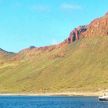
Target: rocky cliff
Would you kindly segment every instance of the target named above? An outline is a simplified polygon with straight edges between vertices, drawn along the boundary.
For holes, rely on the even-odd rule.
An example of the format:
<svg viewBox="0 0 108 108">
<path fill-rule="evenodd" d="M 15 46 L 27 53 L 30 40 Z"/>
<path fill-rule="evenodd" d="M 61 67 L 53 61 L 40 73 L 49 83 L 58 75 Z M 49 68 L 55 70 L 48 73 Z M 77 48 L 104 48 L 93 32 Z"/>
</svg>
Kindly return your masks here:
<svg viewBox="0 0 108 108">
<path fill-rule="evenodd" d="M 84 33 L 85 37 L 89 37 L 98 36 L 108 36 L 108 13 L 107 13 L 102 17 L 98 18 L 92 21 L 88 26 L 88 28 L 86 32 Z"/>
<path fill-rule="evenodd" d="M 89 24 L 88 25 L 80 26 L 79 27 L 74 29 L 75 30 L 72 30 L 67 40 L 67 43 L 71 43 L 75 41 L 80 39 L 81 35 L 82 37 L 86 37 L 101 36 L 108 36 L 108 12 L 102 17 L 98 18 L 94 20 Z"/>
</svg>

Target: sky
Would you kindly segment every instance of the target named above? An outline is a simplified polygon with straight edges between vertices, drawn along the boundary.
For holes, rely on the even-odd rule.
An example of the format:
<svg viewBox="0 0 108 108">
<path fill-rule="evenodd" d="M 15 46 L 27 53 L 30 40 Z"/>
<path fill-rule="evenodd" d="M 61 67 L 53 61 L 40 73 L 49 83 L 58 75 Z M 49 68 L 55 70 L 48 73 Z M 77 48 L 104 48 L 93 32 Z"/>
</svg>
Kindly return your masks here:
<svg viewBox="0 0 108 108">
<path fill-rule="evenodd" d="M 37 47 L 50 45 L 55 44 L 61 42 L 67 38 L 71 30 L 80 25 L 82 25 L 89 24 L 92 20 L 96 18 L 104 15 L 108 10 L 108 0 L 0 0 L 0 48 L 9 51 L 17 52 L 21 50 L 30 46 L 35 46 Z"/>
</svg>

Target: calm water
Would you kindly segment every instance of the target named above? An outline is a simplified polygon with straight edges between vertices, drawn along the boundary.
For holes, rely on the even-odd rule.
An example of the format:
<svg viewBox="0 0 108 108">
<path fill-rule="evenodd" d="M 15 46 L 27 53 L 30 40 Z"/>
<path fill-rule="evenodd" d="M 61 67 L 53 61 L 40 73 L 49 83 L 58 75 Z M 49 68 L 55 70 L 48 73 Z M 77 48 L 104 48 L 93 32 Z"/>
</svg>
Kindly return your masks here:
<svg viewBox="0 0 108 108">
<path fill-rule="evenodd" d="M 99 102 L 97 97 L 67 97 L 63 96 L 59 97 L 35 97 L 21 96 L 17 97 L 19 96 L 10 96 L 12 97 L 7 96 L 3 96 L 1 97 L 0 98 L 0 108 L 108 108 L 108 102 Z"/>
</svg>

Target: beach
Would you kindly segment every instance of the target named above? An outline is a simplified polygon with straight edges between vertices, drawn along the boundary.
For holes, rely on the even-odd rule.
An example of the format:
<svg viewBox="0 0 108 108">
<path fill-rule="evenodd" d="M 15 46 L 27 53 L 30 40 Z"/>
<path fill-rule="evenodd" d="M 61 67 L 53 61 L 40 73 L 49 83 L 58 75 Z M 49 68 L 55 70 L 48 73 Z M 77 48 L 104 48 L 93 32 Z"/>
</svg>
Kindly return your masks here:
<svg viewBox="0 0 108 108">
<path fill-rule="evenodd" d="M 96 92 L 58 92 L 50 93 L 52 92 L 48 93 L 0 93 L 0 96 L 102 96 L 104 93 L 104 91 L 100 91 Z"/>
</svg>

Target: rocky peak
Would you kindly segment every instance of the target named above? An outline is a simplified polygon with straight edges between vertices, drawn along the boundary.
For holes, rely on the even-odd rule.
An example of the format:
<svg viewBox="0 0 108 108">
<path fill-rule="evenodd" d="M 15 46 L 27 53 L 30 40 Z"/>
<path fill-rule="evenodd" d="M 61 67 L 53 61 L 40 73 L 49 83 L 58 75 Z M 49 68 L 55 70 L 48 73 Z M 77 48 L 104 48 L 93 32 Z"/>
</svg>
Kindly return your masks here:
<svg viewBox="0 0 108 108">
<path fill-rule="evenodd" d="M 86 32 L 84 33 L 85 37 L 98 36 L 108 36 L 108 13 L 106 13 L 105 16 L 98 18 L 94 20 L 90 23 Z"/>
<path fill-rule="evenodd" d="M 84 26 L 80 26 L 71 31 L 71 32 L 67 40 L 68 43 L 71 43 L 75 41 L 80 39 L 81 34 L 87 30 L 87 26 L 85 24 Z"/>
<path fill-rule="evenodd" d="M 94 20 L 88 25 L 80 26 L 71 31 L 71 32 L 67 40 L 66 41 L 67 43 L 71 43 L 75 41 L 80 39 L 81 36 L 85 37 L 100 36 L 108 36 L 108 12 L 102 17 L 98 18 Z"/>
</svg>

